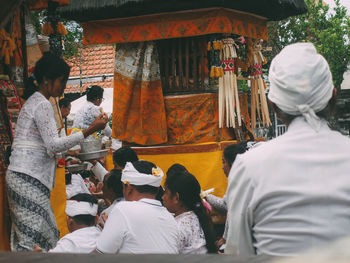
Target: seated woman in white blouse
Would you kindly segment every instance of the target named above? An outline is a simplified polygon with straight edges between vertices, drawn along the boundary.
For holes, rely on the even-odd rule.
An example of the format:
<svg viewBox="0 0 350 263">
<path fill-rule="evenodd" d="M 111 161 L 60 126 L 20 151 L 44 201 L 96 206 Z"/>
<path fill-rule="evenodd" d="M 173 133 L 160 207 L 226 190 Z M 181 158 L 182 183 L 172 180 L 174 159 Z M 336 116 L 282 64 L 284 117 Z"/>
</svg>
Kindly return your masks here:
<svg viewBox="0 0 350 263">
<path fill-rule="evenodd" d="M 86 95 L 87 101 L 81 109 L 76 113 L 73 124 L 73 129 L 85 129 L 90 126 L 93 121 L 104 111 L 100 106 L 103 100 L 104 89 L 99 86 L 95 85 L 86 89 Z M 109 137 L 112 135 L 112 131 L 108 124 L 103 131 L 104 135 Z"/>
<path fill-rule="evenodd" d="M 217 248 L 215 244 L 215 236 L 211 222 L 200 197 L 201 188 L 196 178 L 191 174 L 185 171 L 180 171 L 167 176 L 165 183 L 165 192 L 162 198 L 164 206 L 168 209 L 169 212 L 174 213 L 176 221 L 178 225 L 180 233 L 180 253 L 185 254 L 196 254 L 215 253 L 217 252 Z"/>
<path fill-rule="evenodd" d="M 13 251 L 33 250 L 35 244 L 46 251 L 53 247 L 59 239 L 59 233 L 50 202 L 50 193 L 55 180 L 56 159 L 55 154 L 65 151 L 78 144 L 88 136 L 95 132 L 105 128 L 108 118 L 105 114 L 100 114 L 88 128 L 66 137 L 59 137 L 52 107 L 48 99 L 52 97 L 57 97 L 63 94 L 70 71 L 69 67 L 65 61 L 57 56 L 47 53 L 36 63 L 33 76 L 27 81 L 24 92 L 24 96 L 27 100 L 22 108 L 18 118 L 15 133 L 15 137 L 6 178 L 7 191 L 12 220 L 11 247 Z"/>
</svg>

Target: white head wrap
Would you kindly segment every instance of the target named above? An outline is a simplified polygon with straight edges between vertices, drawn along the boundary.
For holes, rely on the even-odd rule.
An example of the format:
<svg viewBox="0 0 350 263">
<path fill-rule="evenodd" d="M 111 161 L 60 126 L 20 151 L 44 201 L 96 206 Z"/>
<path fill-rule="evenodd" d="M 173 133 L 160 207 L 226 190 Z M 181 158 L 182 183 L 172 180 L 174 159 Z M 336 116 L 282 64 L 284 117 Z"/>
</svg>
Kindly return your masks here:
<svg viewBox="0 0 350 263">
<path fill-rule="evenodd" d="M 74 200 L 67 200 L 66 205 L 66 209 L 65 211 L 68 216 L 73 217 L 79 215 L 86 215 L 97 216 L 98 206 L 97 204 L 93 204 L 89 202 L 80 201 Z"/>
<path fill-rule="evenodd" d="M 327 61 L 318 53 L 312 43 L 296 43 L 286 47 L 272 60 L 269 72 L 270 90 L 268 96 L 269 100 L 273 102 L 284 112 L 291 115 L 303 115 L 306 120 L 315 131 L 319 131 L 321 124 L 321 120 L 315 113 L 324 109 L 327 105 L 332 96 L 333 88 L 332 76 Z"/>
<path fill-rule="evenodd" d="M 121 181 L 124 183 L 129 183 L 133 185 L 148 185 L 156 187 L 159 187 L 162 181 L 162 179 L 164 175 L 163 171 L 159 168 L 152 168 L 152 174 L 146 174 L 138 172 L 132 164 L 131 162 L 127 162 L 125 167 L 122 173 Z"/>
</svg>

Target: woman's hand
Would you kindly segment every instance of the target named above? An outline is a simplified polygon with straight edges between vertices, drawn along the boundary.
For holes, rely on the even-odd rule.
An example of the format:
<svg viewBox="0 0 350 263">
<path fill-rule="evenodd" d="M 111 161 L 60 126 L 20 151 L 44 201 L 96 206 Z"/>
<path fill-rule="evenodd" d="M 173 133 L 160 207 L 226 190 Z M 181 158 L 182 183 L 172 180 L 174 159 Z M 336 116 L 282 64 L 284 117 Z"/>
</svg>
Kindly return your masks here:
<svg viewBox="0 0 350 263">
<path fill-rule="evenodd" d="M 95 120 L 87 129 L 83 130 L 83 133 L 85 138 L 97 131 L 102 130 L 105 128 L 108 122 L 108 117 L 106 113 L 101 113 Z"/>
</svg>

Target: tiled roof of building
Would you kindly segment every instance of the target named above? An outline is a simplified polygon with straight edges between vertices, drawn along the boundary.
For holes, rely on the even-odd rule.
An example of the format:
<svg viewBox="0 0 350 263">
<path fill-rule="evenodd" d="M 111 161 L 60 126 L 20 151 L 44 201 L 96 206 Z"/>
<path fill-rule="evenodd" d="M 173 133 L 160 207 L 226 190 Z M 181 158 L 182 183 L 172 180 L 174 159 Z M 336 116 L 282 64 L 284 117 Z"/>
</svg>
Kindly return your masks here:
<svg viewBox="0 0 350 263">
<path fill-rule="evenodd" d="M 87 87 L 94 85 L 98 85 L 104 88 L 113 88 L 114 59 L 115 55 L 115 51 L 114 46 L 110 45 L 97 45 L 99 46 L 88 47 L 84 47 L 80 50 L 78 52 L 79 55 L 74 58 L 66 62 L 71 66 L 71 70 L 65 93 L 69 93 L 84 92 Z M 82 71 L 82 81 L 83 79 L 82 90 L 80 87 L 80 67 Z"/>
</svg>

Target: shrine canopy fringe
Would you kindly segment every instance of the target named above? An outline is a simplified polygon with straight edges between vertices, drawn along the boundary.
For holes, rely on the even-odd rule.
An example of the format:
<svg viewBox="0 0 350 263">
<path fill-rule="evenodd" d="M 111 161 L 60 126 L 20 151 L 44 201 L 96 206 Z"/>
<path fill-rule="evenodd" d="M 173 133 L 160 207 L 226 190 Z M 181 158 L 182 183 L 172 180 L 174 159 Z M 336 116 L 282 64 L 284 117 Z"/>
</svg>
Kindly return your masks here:
<svg viewBox="0 0 350 263">
<path fill-rule="evenodd" d="M 257 39 L 262 39 L 267 40 L 267 19 L 259 16 L 227 8 L 210 8 L 202 9 L 149 15 L 127 18 L 94 21 L 90 21 L 82 24 L 84 31 L 83 45 L 122 43 L 147 41 L 174 38 L 190 37 L 204 35 L 220 33 L 235 34 Z"/>
</svg>

